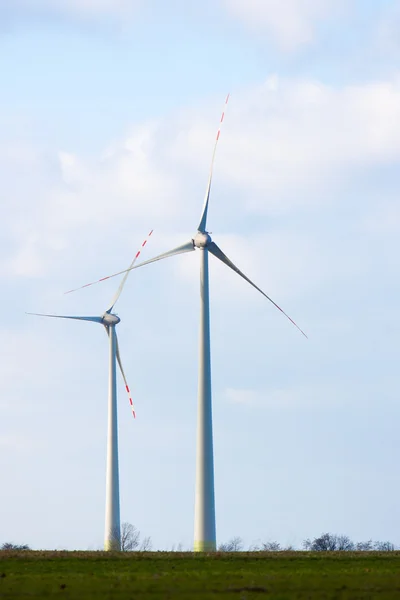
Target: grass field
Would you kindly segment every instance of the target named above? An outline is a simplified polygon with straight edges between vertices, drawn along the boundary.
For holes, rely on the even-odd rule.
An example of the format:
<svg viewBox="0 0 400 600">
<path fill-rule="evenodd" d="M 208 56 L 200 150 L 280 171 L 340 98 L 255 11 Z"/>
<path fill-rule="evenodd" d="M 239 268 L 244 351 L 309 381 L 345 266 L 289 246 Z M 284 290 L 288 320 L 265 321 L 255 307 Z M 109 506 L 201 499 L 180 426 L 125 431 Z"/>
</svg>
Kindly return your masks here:
<svg viewBox="0 0 400 600">
<path fill-rule="evenodd" d="M 298 599 L 345 599 L 400 598 L 400 552 L 374 553 L 353 553 L 345 552 L 323 553 L 292 552 L 266 553 L 218 553 L 211 555 L 164 552 L 107 554 L 103 552 L 26 552 L 0 552 L 0 598 L 68 598 L 101 600 L 106 599 L 223 599 L 249 600 L 255 598 Z"/>
</svg>

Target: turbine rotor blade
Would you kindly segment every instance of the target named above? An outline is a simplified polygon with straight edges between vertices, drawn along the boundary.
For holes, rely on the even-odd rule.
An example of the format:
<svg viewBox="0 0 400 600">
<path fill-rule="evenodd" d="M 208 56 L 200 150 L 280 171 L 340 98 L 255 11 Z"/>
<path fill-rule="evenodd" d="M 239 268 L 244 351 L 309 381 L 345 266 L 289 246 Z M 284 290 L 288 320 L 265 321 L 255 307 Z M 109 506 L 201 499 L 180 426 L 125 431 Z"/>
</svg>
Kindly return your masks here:
<svg viewBox="0 0 400 600">
<path fill-rule="evenodd" d="M 116 356 L 119 367 L 124 381 L 126 390 L 128 395 L 133 417 L 136 418 L 136 416 L 130 390 L 127 381 L 122 365 L 120 354 L 118 338 L 116 334 Z"/>
<path fill-rule="evenodd" d="M 219 127 L 217 132 L 213 151 L 211 164 L 209 178 L 204 201 L 203 206 L 200 222 L 197 230 L 205 234 L 206 230 L 206 225 L 210 192 L 211 188 L 212 179 L 214 162 L 222 125 L 224 119 L 226 107 L 229 100 L 230 94 L 228 94 L 226 98 L 223 110 L 220 121 Z"/>
<path fill-rule="evenodd" d="M 210 252 L 217 258 L 226 265 L 234 271 L 257 290 L 265 297 L 282 313 L 288 318 L 291 322 L 307 339 L 308 336 L 304 332 L 295 322 L 290 316 L 285 313 L 281 307 L 277 304 L 255 284 L 241 271 L 234 264 L 223 252 L 215 243 L 216 242 L 211 242 L 207 247 Z"/>
<path fill-rule="evenodd" d="M 110 313 L 114 307 L 120 296 L 123 290 L 125 284 L 131 270 L 127 270 L 113 299 L 111 303 L 106 312 Z M 140 255 L 142 250 L 148 241 L 152 234 L 154 230 L 151 230 L 146 238 L 143 242 L 140 249 L 139 249 L 130 265 L 129 269 L 132 269 Z"/>
<path fill-rule="evenodd" d="M 194 243 L 192 239 L 190 241 L 170 251 L 157 256 L 132 267 L 102 278 L 98 280 L 75 289 L 64 292 L 67 294 L 101 282 L 128 272 L 132 270 L 153 262 L 166 258 L 191 251 L 194 251 Z"/>
<path fill-rule="evenodd" d="M 86 321 L 101 323 L 103 322 L 103 318 L 101 317 L 94 317 L 78 316 L 74 316 L 56 315 L 52 314 L 32 313 L 29 312 L 25 314 L 46 317 L 55 318 L 68 319 Z"/>
<path fill-rule="evenodd" d="M 182 245 L 148 260 L 144 261 L 137 265 L 132 268 L 135 269 L 154 262 L 167 258 L 181 254 L 193 251 L 195 250 L 194 242 L 192 238 L 191 240 Z"/>
</svg>

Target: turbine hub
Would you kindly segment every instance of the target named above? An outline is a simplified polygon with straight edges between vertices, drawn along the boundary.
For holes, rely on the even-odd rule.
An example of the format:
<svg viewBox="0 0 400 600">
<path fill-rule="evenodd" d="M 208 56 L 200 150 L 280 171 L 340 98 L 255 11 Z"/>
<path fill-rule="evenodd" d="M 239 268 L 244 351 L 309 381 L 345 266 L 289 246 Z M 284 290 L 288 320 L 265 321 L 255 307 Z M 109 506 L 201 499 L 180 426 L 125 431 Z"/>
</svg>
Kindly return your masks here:
<svg viewBox="0 0 400 600">
<path fill-rule="evenodd" d="M 195 247 L 199 248 L 203 248 L 208 246 L 211 242 L 211 238 L 209 234 L 207 233 L 197 232 L 196 236 L 194 238 L 194 243 Z"/>
<path fill-rule="evenodd" d="M 114 326 L 120 322 L 120 318 L 114 314 L 106 313 L 103 315 L 103 323 L 106 325 Z"/>
</svg>

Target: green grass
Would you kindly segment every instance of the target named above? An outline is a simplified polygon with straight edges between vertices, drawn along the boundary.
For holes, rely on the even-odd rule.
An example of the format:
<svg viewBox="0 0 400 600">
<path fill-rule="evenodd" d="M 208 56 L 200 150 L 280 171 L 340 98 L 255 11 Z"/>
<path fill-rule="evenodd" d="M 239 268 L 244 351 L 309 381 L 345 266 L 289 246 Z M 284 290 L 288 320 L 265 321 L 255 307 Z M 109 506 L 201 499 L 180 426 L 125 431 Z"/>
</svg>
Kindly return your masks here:
<svg viewBox="0 0 400 600">
<path fill-rule="evenodd" d="M 400 552 L 374 553 L 349 553 L 265 552 L 200 554 L 163 552 L 149 553 L 128 553 L 110 554 L 101 552 L 0 552 L 0 599 L 19 598 L 110 599 L 148 600 L 159 599 L 225 599 L 250 600 L 254 598 L 299 599 L 347 599 L 400 598 Z"/>
</svg>

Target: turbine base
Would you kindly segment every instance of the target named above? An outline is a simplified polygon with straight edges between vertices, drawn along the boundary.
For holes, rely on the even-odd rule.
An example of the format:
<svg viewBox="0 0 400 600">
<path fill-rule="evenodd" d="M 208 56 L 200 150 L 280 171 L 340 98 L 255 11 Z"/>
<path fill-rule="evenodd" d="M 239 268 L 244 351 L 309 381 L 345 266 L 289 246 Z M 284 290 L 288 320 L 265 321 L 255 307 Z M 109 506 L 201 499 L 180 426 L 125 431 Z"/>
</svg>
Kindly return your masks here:
<svg viewBox="0 0 400 600">
<path fill-rule="evenodd" d="M 121 545 L 119 540 L 116 540 L 110 539 L 105 541 L 104 546 L 104 551 L 118 552 L 121 551 Z"/>
<path fill-rule="evenodd" d="M 214 541 L 195 541 L 194 544 L 194 552 L 215 552 L 216 550 L 216 542 Z"/>
</svg>

